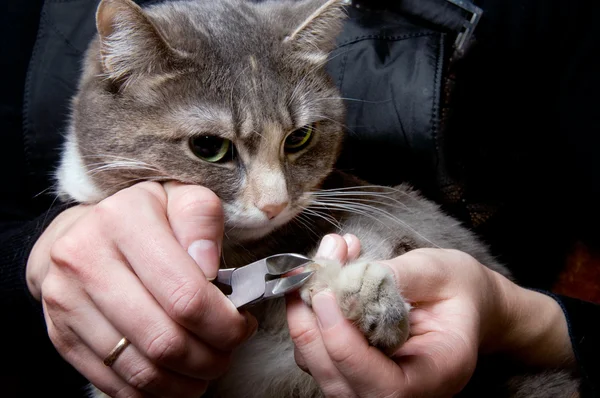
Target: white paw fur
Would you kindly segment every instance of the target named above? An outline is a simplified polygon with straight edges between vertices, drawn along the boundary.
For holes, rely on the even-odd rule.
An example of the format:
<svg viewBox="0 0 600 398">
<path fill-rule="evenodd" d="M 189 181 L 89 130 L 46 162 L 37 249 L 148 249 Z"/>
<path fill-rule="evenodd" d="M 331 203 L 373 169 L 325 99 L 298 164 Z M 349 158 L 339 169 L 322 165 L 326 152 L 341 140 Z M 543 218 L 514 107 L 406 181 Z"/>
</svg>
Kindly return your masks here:
<svg viewBox="0 0 600 398">
<path fill-rule="evenodd" d="M 300 291 L 301 298 L 309 305 L 314 294 L 327 289 L 331 290 L 336 298 L 344 316 L 355 324 L 367 338 L 371 344 L 389 355 L 393 354 L 407 339 L 409 335 L 409 322 L 408 315 L 411 307 L 401 296 L 396 285 L 392 272 L 386 267 L 375 262 L 366 261 L 351 263 L 345 266 L 335 261 L 324 259 L 317 259 L 315 264 L 310 267 L 316 271 L 309 282 Z"/>
</svg>

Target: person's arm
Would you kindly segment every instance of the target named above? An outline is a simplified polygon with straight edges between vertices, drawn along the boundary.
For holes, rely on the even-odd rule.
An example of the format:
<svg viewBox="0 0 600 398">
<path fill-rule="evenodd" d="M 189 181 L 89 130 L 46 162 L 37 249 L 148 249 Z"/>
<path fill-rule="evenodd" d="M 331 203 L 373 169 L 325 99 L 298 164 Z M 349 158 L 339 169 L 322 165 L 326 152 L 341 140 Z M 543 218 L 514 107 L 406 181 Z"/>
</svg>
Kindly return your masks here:
<svg viewBox="0 0 600 398">
<path fill-rule="evenodd" d="M 549 296 L 533 290 L 526 289 L 515 284 L 499 274 L 491 272 L 491 276 L 495 279 L 503 298 L 495 310 L 497 318 L 501 320 L 499 325 L 494 322 L 495 316 L 489 317 L 491 327 L 485 328 L 481 349 L 482 353 L 502 353 L 528 366 L 544 368 L 571 368 L 575 366 L 575 358 L 569 336 L 567 321 L 559 303 Z"/>
</svg>

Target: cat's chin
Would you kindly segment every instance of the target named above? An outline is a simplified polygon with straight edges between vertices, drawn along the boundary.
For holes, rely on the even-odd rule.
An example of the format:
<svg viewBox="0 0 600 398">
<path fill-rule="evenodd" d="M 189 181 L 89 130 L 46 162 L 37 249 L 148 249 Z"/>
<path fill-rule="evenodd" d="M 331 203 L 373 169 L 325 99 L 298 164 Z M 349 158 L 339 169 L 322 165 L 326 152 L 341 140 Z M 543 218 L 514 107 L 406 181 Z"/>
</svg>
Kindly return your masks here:
<svg viewBox="0 0 600 398">
<path fill-rule="evenodd" d="M 245 242 L 257 240 L 262 238 L 268 235 L 280 226 L 274 224 L 272 225 L 267 225 L 260 227 L 235 227 L 228 230 L 226 225 L 227 234 L 227 238 L 232 241 L 239 242 Z"/>
</svg>

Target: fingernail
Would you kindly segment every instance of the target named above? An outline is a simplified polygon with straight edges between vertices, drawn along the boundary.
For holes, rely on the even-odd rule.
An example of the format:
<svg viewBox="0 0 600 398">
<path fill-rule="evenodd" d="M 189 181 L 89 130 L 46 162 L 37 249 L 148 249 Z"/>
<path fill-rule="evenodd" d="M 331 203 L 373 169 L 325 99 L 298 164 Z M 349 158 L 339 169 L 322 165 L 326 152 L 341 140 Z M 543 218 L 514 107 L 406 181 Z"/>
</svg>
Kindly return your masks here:
<svg viewBox="0 0 600 398">
<path fill-rule="evenodd" d="M 332 236 L 326 235 L 322 240 L 316 255 L 318 257 L 332 258 L 335 254 L 335 251 L 337 247 L 337 242 Z"/>
<path fill-rule="evenodd" d="M 332 294 L 322 292 L 315 295 L 312 299 L 312 306 L 320 325 L 321 329 L 326 330 L 331 328 L 338 324 L 343 319 L 343 315 L 342 315 L 335 298 Z"/>
<path fill-rule="evenodd" d="M 188 248 L 188 253 L 194 260 L 204 273 L 208 280 L 216 278 L 217 271 L 219 267 L 219 250 L 216 242 L 209 240 L 199 240 L 192 243 Z"/>
<path fill-rule="evenodd" d="M 346 242 L 349 248 L 352 244 L 353 240 L 354 242 L 355 237 L 349 234 L 346 234 L 342 236 Z"/>
</svg>

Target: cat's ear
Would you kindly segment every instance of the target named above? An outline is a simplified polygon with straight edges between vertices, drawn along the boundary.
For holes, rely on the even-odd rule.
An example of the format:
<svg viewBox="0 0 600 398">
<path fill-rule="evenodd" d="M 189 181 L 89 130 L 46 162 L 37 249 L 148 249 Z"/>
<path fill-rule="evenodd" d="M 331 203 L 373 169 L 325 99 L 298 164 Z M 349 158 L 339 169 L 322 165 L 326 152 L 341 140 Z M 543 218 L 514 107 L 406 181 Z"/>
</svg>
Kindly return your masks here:
<svg viewBox="0 0 600 398">
<path fill-rule="evenodd" d="M 303 19 L 300 20 L 296 27 L 283 41 L 292 45 L 297 49 L 307 54 L 313 54 L 315 59 L 319 59 L 319 55 L 326 57 L 335 47 L 336 36 L 341 32 L 344 19 L 347 17 L 342 0 L 307 0 L 300 4 L 300 15 Z"/>
<path fill-rule="evenodd" d="M 140 7 L 131 0 L 102 0 L 98 7 L 96 15 L 96 23 L 101 45 L 101 60 L 103 72 L 113 81 L 124 84 L 137 77 L 157 74 L 165 71 L 174 52 L 166 42 L 160 32 Z"/>
</svg>

